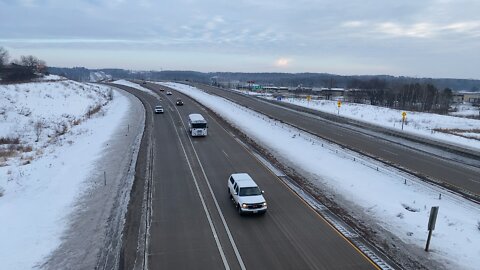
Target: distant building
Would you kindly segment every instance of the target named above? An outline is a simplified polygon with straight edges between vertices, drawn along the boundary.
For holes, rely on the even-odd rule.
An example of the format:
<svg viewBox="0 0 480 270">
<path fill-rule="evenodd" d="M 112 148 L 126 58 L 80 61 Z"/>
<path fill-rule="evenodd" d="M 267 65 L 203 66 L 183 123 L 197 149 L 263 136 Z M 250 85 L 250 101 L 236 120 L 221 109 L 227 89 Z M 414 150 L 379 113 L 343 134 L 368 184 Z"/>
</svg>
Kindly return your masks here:
<svg viewBox="0 0 480 270">
<path fill-rule="evenodd" d="M 345 94 L 346 90 L 343 88 L 328 88 L 323 87 L 319 88 L 313 88 L 312 91 L 313 94 L 318 96 L 327 100 L 336 99 L 337 99 L 346 95 Z"/>
<path fill-rule="evenodd" d="M 230 88 L 228 89 L 234 88 L 239 89 L 240 83 L 238 80 L 229 80 L 223 79 L 217 76 L 214 76 L 210 78 L 210 81 L 211 85 L 224 88 Z"/>
<path fill-rule="evenodd" d="M 370 90 L 360 89 L 349 89 L 349 90 L 345 92 L 345 99 L 343 100 L 354 103 L 370 104 L 369 91 Z"/>
<path fill-rule="evenodd" d="M 453 96 L 453 102 L 458 103 L 464 102 L 468 102 L 476 105 L 480 105 L 480 92 L 475 92 L 459 91 L 461 92 L 454 93 Z"/>
</svg>

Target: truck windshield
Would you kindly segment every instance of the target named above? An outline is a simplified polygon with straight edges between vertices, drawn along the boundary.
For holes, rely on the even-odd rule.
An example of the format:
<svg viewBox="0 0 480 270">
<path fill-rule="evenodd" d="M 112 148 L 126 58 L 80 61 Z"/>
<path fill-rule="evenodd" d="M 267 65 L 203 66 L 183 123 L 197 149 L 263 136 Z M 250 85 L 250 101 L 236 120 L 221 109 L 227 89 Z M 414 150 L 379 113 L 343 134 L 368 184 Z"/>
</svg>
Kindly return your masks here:
<svg viewBox="0 0 480 270">
<path fill-rule="evenodd" d="M 205 123 L 192 123 L 192 128 L 206 128 L 207 126 L 207 124 Z"/>
<path fill-rule="evenodd" d="M 262 194 L 260 189 L 257 187 L 246 187 L 244 188 L 240 188 L 239 195 L 240 196 L 255 196 L 260 195 Z"/>
</svg>

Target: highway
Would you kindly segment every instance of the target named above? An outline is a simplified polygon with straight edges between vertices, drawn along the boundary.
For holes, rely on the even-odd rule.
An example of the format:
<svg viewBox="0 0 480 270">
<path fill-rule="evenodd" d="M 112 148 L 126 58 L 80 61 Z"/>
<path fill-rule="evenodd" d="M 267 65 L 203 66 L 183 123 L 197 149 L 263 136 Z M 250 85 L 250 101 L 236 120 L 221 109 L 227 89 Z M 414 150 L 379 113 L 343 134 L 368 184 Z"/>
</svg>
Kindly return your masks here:
<svg viewBox="0 0 480 270">
<path fill-rule="evenodd" d="M 190 99 L 174 91 L 173 96 L 167 96 L 157 90 L 163 100 L 159 102 L 147 93 L 121 86 L 115 86 L 135 94 L 146 105 L 147 116 L 146 134 L 151 134 L 152 159 L 145 158 L 146 151 L 141 149 L 136 171 L 151 167 L 151 218 L 147 250 L 148 269 L 378 269 L 377 266 L 303 201 L 242 145 L 221 121 Z M 264 191 L 269 208 L 264 216 L 239 216 L 227 193 L 227 177 L 234 172 L 248 172 Z M 185 129 L 187 116 L 191 113 L 201 113 L 209 122 L 208 137 L 190 138 Z M 135 261 L 131 256 L 123 256 L 122 269 L 132 269 Z M 165 108 L 165 113 L 153 115 L 153 107 L 160 104 Z M 184 102 L 185 106 L 175 106 L 174 102 L 180 96 Z M 127 218 L 127 228 L 132 227 L 135 222 Z M 148 88 L 159 90 L 158 86 L 149 83 Z M 130 213 L 141 212 L 141 209 L 129 209 Z M 136 246 L 123 248 L 134 250 Z"/>
<path fill-rule="evenodd" d="M 206 85 L 189 83 L 192 85 L 213 94 L 232 100 L 239 104 L 309 132 L 327 140 L 374 158 L 416 175 L 423 179 L 431 181 L 461 193 L 474 200 L 480 201 L 480 169 L 447 159 L 418 150 L 414 148 L 396 144 L 377 136 L 373 136 L 369 133 L 358 131 L 358 128 L 350 128 L 308 113 L 302 112 L 276 105 L 234 92 Z"/>
</svg>

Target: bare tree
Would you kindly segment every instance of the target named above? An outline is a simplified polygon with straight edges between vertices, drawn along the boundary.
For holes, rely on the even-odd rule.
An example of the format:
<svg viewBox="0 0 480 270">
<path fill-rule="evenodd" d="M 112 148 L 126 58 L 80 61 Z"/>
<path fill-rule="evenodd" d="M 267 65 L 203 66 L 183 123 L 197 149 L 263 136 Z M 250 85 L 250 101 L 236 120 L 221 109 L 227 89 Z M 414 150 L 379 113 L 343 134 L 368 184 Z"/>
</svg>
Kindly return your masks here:
<svg viewBox="0 0 480 270">
<path fill-rule="evenodd" d="M 31 68 L 35 71 L 38 72 L 43 73 L 46 71 L 47 65 L 46 67 L 46 62 L 37 58 L 37 57 L 30 55 L 26 56 L 21 56 L 20 61 L 20 65 L 25 66 Z"/>
<path fill-rule="evenodd" d="M 36 138 L 35 142 L 38 142 L 42 133 L 44 126 L 44 122 L 42 120 L 38 120 L 34 125 L 34 127 Z"/>
<path fill-rule="evenodd" d="M 32 55 L 22 55 L 20 58 L 20 62 L 22 65 L 23 66 L 29 67 L 35 69 L 36 71 L 40 71 L 38 69 L 46 65 L 45 61 L 41 60 L 36 57 Z"/>
<path fill-rule="evenodd" d="M 9 58 L 9 54 L 7 50 L 5 48 L 1 47 L 0 48 L 0 67 L 8 63 Z"/>
</svg>

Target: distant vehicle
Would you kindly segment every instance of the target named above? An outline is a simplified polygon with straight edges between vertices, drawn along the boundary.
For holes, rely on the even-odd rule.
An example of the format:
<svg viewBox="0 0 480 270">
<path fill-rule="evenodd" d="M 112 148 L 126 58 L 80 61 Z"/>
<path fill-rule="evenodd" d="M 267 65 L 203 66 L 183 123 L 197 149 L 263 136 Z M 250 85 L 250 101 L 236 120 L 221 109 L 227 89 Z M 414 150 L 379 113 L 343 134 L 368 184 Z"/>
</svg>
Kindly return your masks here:
<svg viewBox="0 0 480 270">
<path fill-rule="evenodd" d="M 168 91 L 167 90 L 166 95 L 172 95 L 172 92 L 170 91 Z"/>
<path fill-rule="evenodd" d="M 160 88 L 160 91 L 164 91 L 166 89 Z"/>
<path fill-rule="evenodd" d="M 228 180 L 227 186 L 229 195 L 236 207 L 239 214 L 241 215 L 245 213 L 264 214 L 267 210 L 267 204 L 262 191 L 251 177 L 246 173 L 235 173 L 230 176 Z"/>
<path fill-rule="evenodd" d="M 145 85 L 148 83 L 145 81 L 143 81 L 142 84 Z"/>
<path fill-rule="evenodd" d="M 181 99 L 177 99 L 176 101 L 176 105 L 179 106 L 183 106 L 184 104 L 182 100 Z"/>
<path fill-rule="evenodd" d="M 164 113 L 164 110 L 162 106 L 160 105 L 156 105 L 154 110 L 156 114 L 163 113 Z"/>
<path fill-rule="evenodd" d="M 191 114 L 188 116 L 188 120 L 189 132 L 191 136 L 207 136 L 207 122 L 201 114 Z"/>
</svg>

